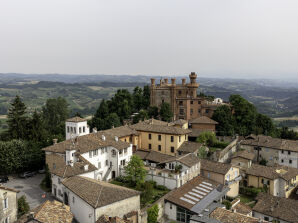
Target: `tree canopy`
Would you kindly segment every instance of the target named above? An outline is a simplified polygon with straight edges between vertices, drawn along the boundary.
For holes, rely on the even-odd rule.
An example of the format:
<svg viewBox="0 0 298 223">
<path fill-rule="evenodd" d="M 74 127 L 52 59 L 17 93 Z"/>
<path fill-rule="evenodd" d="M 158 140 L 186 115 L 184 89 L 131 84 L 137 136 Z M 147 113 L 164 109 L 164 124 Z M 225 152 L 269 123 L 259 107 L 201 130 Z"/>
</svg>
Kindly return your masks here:
<svg viewBox="0 0 298 223">
<path fill-rule="evenodd" d="M 128 163 L 124 168 L 125 170 L 125 174 L 127 181 L 129 181 L 130 182 L 132 186 L 140 185 L 144 182 L 146 174 L 146 170 L 144 168 L 144 164 L 142 160 L 137 156 L 133 155 Z"/>
</svg>

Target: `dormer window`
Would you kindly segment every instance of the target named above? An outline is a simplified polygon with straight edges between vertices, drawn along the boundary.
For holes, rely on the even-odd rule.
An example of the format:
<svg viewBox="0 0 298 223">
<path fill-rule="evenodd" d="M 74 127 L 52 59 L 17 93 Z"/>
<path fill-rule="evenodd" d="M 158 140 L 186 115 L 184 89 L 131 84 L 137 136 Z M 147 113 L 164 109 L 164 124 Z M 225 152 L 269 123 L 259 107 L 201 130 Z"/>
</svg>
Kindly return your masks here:
<svg viewBox="0 0 298 223">
<path fill-rule="evenodd" d="M 116 156 L 116 151 L 114 150 L 112 150 L 112 156 Z"/>
</svg>

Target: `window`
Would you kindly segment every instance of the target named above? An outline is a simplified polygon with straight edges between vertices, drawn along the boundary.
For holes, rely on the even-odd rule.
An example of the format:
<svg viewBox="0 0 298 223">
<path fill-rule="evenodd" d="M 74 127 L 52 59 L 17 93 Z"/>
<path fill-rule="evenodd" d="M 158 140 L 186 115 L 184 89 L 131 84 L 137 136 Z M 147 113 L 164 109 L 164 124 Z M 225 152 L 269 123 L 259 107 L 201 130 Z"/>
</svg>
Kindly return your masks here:
<svg viewBox="0 0 298 223">
<path fill-rule="evenodd" d="M 290 158 L 289 163 L 292 164 L 292 160 Z"/>
<path fill-rule="evenodd" d="M 120 149 L 119 154 L 122 155 L 123 151 L 121 150 Z"/>
<path fill-rule="evenodd" d="M 85 133 L 85 125 L 83 128 L 83 133 Z"/>
<path fill-rule="evenodd" d="M 264 219 L 265 221 L 269 221 L 269 217 L 265 216 Z"/>
<path fill-rule="evenodd" d="M 161 145 L 158 145 L 158 151 L 161 151 Z"/>
<path fill-rule="evenodd" d="M 171 152 L 174 153 L 174 147 L 171 147 Z"/>
<path fill-rule="evenodd" d="M 188 223 L 190 222 L 190 218 L 193 214 L 190 212 L 180 207 L 177 207 L 176 216 L 176 220 L 180 222 L 184 222 Z"/>
<path fill-rule="evenodd" d="M 98 162 L 98 169 L 101 169 L 101 162 Z"/>
<path fill-rule="evenodd" d="M 174 136 L 171 136 L 171 142 L 174 142 Z"/>
<path fill-rule="evenodd" d="M 198 109 L 198 113 L 200 114 L 201 113 L 201 109 Z"/>
<path fill-rule="evenodd" d="M 193 101 L 190 101 L 190 104 L 193 104 Z"/>
<path fill-rule="evenodd" d="M 67 131 L 69 134 L 70 129 L 68 125 L 67 127 Z"/>
<path fill-rule="evenodd" d="M 284 163 L 284 161 L 285 160 L 281 159 L 281 162 Z"/>
<path fill-rule="evenodd" d="M 148 134 L 148 139 L 151 140 L 151 136 L 152 138 L 151 134 Z"/>
<path fill-rule="evenodd" d="M 11 217 L 7 217 L 4 222 L 5 223 L 9 223 L 10 221 L 9 222 L 10 218 Z"/>
<path fill-rule="evenodd" d="M 184 115 L 184 109 L 180 109 L 179 112 L 180 115 Z"/>
<path fill-rule="evenodd" d="M 125 159 L 123 160 L 121 160 L 120 163 L 122 166 L 125 166 Z"/>
<path fill-rule="evenodd" d="M 282 155 L 284 152 L 284 150 L 282 150 Z"/>
<path fill-rule="evenodd" d="M 151 146 L 151 144 L 148 145 L 150 151 L 152 149 Z"/>
<path fill-rule="evenodd" d="M 193 109 L 190 109 L 190 114 L 193 114 Z"/>
<path fill-rule="evenodd" d="M 124 151 L 124 153 L 127 153 L 127 148 L 125 148 Z"/>
<path fill-rule="evenodd" d="M 179 106 L 183 106 L 183 101 L 179 101 Z"/>
<path fill-rule="evenodd" d="M 89 158 L 92 158 L 92 151 L 89 151 Z"/>
<path fill-rule="evenodd" d="M 179 95 L 183 94 L 182 93 L 181 90 L 178 91 Z"/>
<path fill-rule="evenodd" d="M 74 128 L 74 133 L 76 133 L 76 128 L 74 126 L 73 130 Z"/>
<path fill-rule="evenodd" d="M 209 113 L 209 109 L 206 109 L 205 113 Z"/>
<path fill-rule="evenodd" d="M 8 198 L 5 198 L 3 201 L 3 208 L 4 210 L 8 208 Z"/>
<path fill-rule="evenodd" d="M 75 197 L 73 195 L 73 203 L 75 203 Z"/>
<path fill-rule="evenodd" d="M 170 204 L 170 209 L 172 209 L 172 204 Z"/>
<path fill-rule="evenodd" d="M 158 135 L 158 140 L 161 141 L 161 135 Z"/>
<path fill-rule="evenodd" d="M 210 177 L 210 173 L 208 171 L 207 176 L 209 179 Z"/>
<path fill-rule="evenodd" d="M 106 160 L 105 163 L 106 166 L 108 166 L 108 160 Z"/>
<path fill-rule="evenodd" d="M 97 156 L 98 154 L 98 150 L 94 150 L 93 152 L 93 156 Z"/>
<path fill-rule="evenodd" d="M 62 179 L 58 178 L 58 184 L 61 184 L 61 180 Z"/>
<path fill-rule="evenodd" d="M 292 152 L 288 151 L 288 155 L 292 154 L 290 153 Z"/>
<path fill-rule="evenodd" d="M 198 104 L 201 104 L 201 101 L 198 101 Z"/>
<path fill-rule="evenodd" d="M 79 133 L 81 133 L 81 127 L 79 127 Z"/>
<path fill-rule="evenodd" d="M 72 134 L 73 131 L 73 127 L 70 128 Z"/>
<path fill-rule="evenodd" d="M 179 136 L 179 142 L 181 142 L 181 136 Z"/>
</svg>

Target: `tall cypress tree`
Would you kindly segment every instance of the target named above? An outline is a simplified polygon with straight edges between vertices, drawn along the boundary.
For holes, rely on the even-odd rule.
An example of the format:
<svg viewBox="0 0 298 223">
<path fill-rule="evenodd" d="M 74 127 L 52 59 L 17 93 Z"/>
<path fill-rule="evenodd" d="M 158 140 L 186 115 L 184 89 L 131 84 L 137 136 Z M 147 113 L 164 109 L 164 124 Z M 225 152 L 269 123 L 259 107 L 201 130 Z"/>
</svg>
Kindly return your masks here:
<svg viewBox="0 0 298 223">
<path fill-rule="evenodd" d="M 11 104 L 11 106 L 8 113 L 8 121 L 7 119 L 8 127 L 8 135 L 10 139 L 24 139 L 26 136 L 26 128 L 27 122 L 26 111 L 26 107 L 19 96 L 17 95 Z"/>
</svg>

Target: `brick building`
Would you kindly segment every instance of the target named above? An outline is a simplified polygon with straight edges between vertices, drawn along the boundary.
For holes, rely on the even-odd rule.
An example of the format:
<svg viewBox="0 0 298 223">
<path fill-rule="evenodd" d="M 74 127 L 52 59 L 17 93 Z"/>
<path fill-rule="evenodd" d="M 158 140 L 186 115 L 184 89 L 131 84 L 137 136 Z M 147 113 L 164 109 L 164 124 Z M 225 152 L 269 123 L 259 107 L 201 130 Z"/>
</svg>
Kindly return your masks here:
<svg viewBox="0 0 298 223">
<path fill-rule="evenodd" d="M 171 83 L 168 82 L 168 78 L 163 79 L 160 80 L 160 84 L 156 84 L 154 78 L 151 78 L 150 95 L 150 105 L 160 107 L 163 102 L 169 103 L 172 111 L 174 115 L 174 120 L 181 119 L 187 120 L 196 118 L 202 116 L 206 116 L 211 118 L 215 109 L 219 106 L 223 104 L 222 100 L 218 100 L 211 101 L 206 99 L 206 97 L 202 97 L 197 95 L 197 90 L 200 84 L 196 82 L 197 75 L 193 72 L 189 75 L 190 83 L 186 83 L 186 78 L 182 78 L 182 84 L 176 84 L 176 79 L 174 78 L 171 79 Z"/>
</svg>

